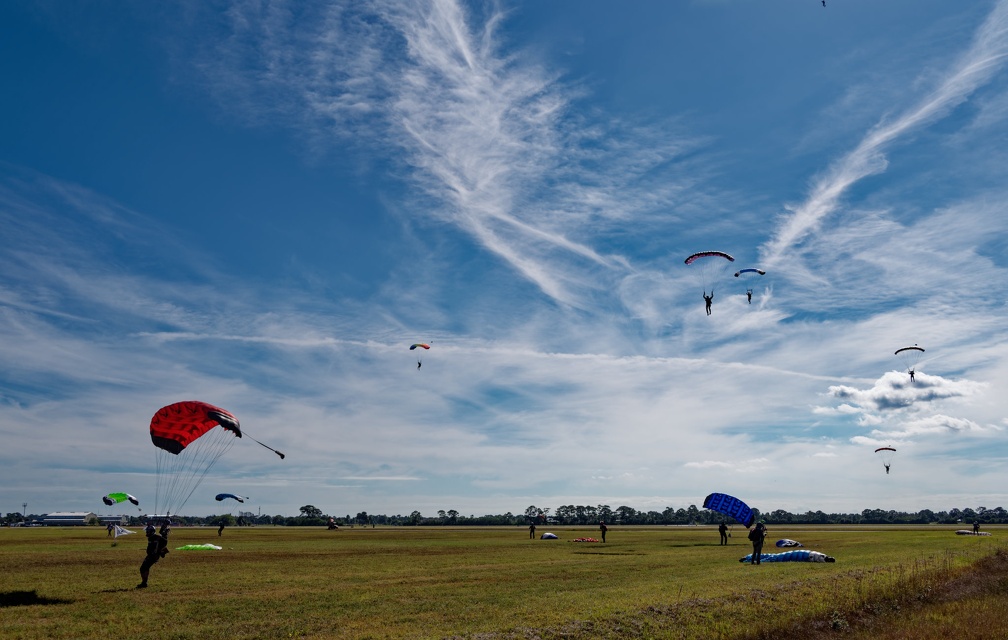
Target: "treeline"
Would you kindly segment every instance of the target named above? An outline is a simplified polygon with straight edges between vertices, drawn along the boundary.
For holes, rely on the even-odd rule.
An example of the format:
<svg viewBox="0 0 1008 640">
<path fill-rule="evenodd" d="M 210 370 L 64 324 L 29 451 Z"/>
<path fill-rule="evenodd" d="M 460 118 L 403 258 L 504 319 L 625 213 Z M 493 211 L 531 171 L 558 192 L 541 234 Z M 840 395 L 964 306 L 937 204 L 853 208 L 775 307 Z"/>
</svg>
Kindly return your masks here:
<svg viewBox="0 0 1008 640">
<path fill-rule="evenodd" d="M 406 515 L 374 515 L 363 511 L 353 515 L 329 515 L 313 505 L 304 505 L 297 516 L 267 515 L 245 515 L 237 517 L 230 514 L 205 516 L 173 516 L 173 522 L 191 526 L 224 524 L 230 526 L 258 525 L 291 526 L 327 526 L 331 523 L 340 526 L 527 526 L 533 523 L 537 525 L 597 525 L 601 520 L 611 525 L 713 525 L 732 520 L 721 514 L 692 505 L 677 509 L 669 507 L 661 511 L 640 511 L 628 506 L 620 506 L 614 509 L 607 505 L 588 506 L 578 505 L 563 505 L 555 509 L 530 506 L 521 514 L 506 513 L 497 515 L 465 516 L 454 510 L 440 510 L 434 515 L 424 516 L 418 510 Z M 951 509 L 947 511 L 922 510 L 915 512 L 875 509 L 866 509 L 858 513 L 826 513 L 821 510 L 795 514 L 781 509 L 762 513 L 754 509 L 758 517 L 770 524 L 953 524 L 961 523 L 1008 524 L 1008 513 L 1001 507 L 990 509 L 981 506 L 977 508 Z M 38 522 L 43 516 L 34 514 L 24 517 L 19 513 L 8 513 L 3 520 L 4 525 Z M 143 517 L 129 517 L 129 525 L 145 525 Z"/>
<path fill-rule="evenodd" d="M 601 521 L 614 525 L 716 525 L 730 519 L 719 513 L 692 505 L 677 509 L 669 507 L 661 511 L 640 511 L 628 506 L 620 506 L 614 509 L 607 505 L 588 506 L 576 505 L 563 505 L 555 509 L 530 506 L 521 514 L 463 515 L 455 510 L 439 510 L 436 514 L 424 516 L 417 510 L 409 514 L 381 515 L 360 512 L 355 515 L 328 515 L 312 505 L 305 505 L 298 516 L 263 516 L 247 518 L 249 524 L 287 526 L 326 526 L 331 519 L 338 526 L 368 527 L 379 526 L 527 526 L 533 523 L 537 525 L 596 525 Z M 1000 507 L 992 509 L 980 507 L 939 511 L 923 510 L 915 512 L 875 509 L 866 509 L 858 513 L 826 513 L 822 511 L 809 511 L 797 514 L 780 509 L 763 513 L 754 509 L 758 517 L 771 524 L 950 524 L 979 522 L 983 524 L 1008 524 L 1008 511 Z M 191 524 L 217 524 L 221 517 L 211 516 L 206 518 L 191 518 Z"/>
</svg>

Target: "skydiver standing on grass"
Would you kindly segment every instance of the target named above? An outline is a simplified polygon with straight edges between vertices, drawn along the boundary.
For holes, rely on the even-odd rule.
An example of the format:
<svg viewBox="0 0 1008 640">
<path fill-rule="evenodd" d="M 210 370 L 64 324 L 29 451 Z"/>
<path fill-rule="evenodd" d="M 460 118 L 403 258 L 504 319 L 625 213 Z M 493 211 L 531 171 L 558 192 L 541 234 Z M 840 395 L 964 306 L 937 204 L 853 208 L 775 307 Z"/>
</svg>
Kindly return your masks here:
<svg viewBox="0 0 1008 640">
<path fill-rule="evenodd" d="M 140 573 L 142 581 L 137 585 L 138 589 L 147 587 L 148 580 L 151 567 L 159 561 L 168 551 L 161 552 L 162 545 L 167 545 L 167 539 L 156 532 L 153 524 L 148 523 L 145 532 L 147 536 L 148 542 L 146 550 L 146 556 L 140 567 Z"/>
<path fill-rule="evenodd" d="M 750 532 L 748 537 L 752 541 L 753 547 L 753 552 L 751 557 L 750 564 L 760 565 L 763 545 L 767 532 L 764 522 L 761 519 Z"/>
<path fill-rule="evenodd" d="M 720 545 L 727 545 L 727 526 L 723 521 L 718 528 L 720 536 Z"/>
</svg>

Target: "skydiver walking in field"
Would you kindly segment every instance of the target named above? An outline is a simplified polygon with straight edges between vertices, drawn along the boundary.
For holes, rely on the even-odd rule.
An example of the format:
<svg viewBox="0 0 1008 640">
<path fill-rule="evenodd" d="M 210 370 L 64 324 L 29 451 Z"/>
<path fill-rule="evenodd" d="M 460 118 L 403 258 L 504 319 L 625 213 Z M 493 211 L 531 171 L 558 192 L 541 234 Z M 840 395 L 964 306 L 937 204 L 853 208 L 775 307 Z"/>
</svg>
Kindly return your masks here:
<svg viewBox="0 0 1008 640">
<path fill-rule="evenodd" d="M 600 521 L 600 527 L 599 527 L 601 534 L 602 542 L 605 543 L 606 539 L 607 527 L 604 521 Z"/>
<path fill-rule="evenodd" d="M 529 533 L 530 539 L 534 539 L 535 533 L 536 528 L 535 523 L 531 523 L 529 527 Z"/>
<path fill-rule="evenodd" d="M 142 581 L 137 585 L 138 589 L 147 587 L 148 580 L 151 567 L 159 561 L 164 555 L 161 551 L 162 544 L 167 544 L 167 539 L 155 532 L 153 524 L 148 524 L 145 530 L 147 536 L 148 542 L 146 550 L 146 556 L 140 567 L 140 573 Z"/>
<path fill-rule="evenodd" d="M 753 552 L 751 557 L 750 564 L 755 564 L 759 566 L 761 558 L 763 545 L 767 532 L 766 527 L 761 519 L 749 534 L 749 538 L 753 544 Z"/>
<path fill-rule="evenodd" d="M 709 316 L 711 315 L 711 309 L 713 297 L 713 289 L 709 297 L 704 290 L 703 296 L 705 303 L 706 314 Z"/>
<path fill-rule="evenodd" d="M 727 526 L 723 521 L 718 528 L 720 536 L 720 545 L 727 545 Z"/>
</svg>

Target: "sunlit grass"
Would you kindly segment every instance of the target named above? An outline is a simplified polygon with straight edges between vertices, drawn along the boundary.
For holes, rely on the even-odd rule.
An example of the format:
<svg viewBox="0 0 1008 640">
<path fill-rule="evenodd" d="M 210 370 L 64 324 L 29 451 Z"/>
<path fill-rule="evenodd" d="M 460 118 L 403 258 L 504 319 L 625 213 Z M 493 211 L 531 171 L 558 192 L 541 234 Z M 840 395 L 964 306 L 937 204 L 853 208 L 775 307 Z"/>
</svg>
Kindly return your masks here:
<svg viewBox="0 0 1008 640">
<path fill-rule="evenodd" d="M 175 529 L 170 546 L 209 542 L 225 547 L 220 551 L 174 551 L 152 569 L 149 589 L 135 590 L 145 542 L 141 534 L 112 541 L 98 528 L 0 529 L 0 594 L 34 592 L 39 603 L 0 606 L 0 633 L 10 638 L 69 638 L 102 636 L 139 638 L 328 637 L 368 638 L 505 637 L 622 637 L 729 638 L 773 633 L 810 619 L 833 620 L 838 629 L 851 622 L 851 612 L 898 602 L 908 594 L 923 594 L 997 548 L 998 536 L 963 539 L 944 527 L 892 528 L 814 527 L 773 528 L 771 538 L 790 537 L 838 559 L 834 564 L 794 563 L 753 566 L 737 562 L 750 548 L 740 536 L 721 548 L 715 528 L 681 527 L 612 527 L 606 544 L 568 542 L 594 530 L 554 527 L 560 541 L 529 540 L 524 528 L 394 528 L 326 530 L 310 528 L 231 528 L 219 539 L 214 528 Z"/>
</svg>

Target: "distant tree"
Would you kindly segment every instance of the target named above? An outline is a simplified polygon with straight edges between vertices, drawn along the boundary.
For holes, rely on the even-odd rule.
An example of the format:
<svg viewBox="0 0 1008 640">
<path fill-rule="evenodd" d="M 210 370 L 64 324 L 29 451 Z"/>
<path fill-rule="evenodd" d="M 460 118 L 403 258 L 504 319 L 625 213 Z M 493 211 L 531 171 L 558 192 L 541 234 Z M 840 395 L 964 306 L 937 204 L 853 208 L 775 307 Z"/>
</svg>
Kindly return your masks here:
<svg viewBox="0 0 1008 640">
<path fill-rule="evenodd" d="M 438 510 L 437 515 L 438 513 L 438 518 L 443 522 L 447 519 L 447 515 L 446 511 L 442 509 L 443 510 Z"/>
<path fill-rule="evenodd" d="M 318 508 L 312 505 L 305 505 L 300 508 L 300 514 L 306 518 L 320 518 L 323 516 L 323 512 Z"/>
<path fill-rule="evenodd" d="M 420 512 L 415 510 L 409 515 L 409 523 L 415 526 L 419 525 L 422 520 L 422 516 Z"/>
<path fill-rule="evenodd" d="M 447 516 L 450 523 L 455 524 L 458 518 L 459 514 L 457 510 L 452 509 L 447 511 Z"/>
<path fill-rule="evenodd" d="M 362 511 L 356 515 L 355 521 L 362 526 L 368 524 L 369 520 L 368 515 L 366 511 Z"/>
<path fill-rule="evenodd" d="M 636 515 L 636 510 L 628 506 L 622 505 L 615 510 L 617 521 L 624 524 L 632 524 Z"/>
</svg>

